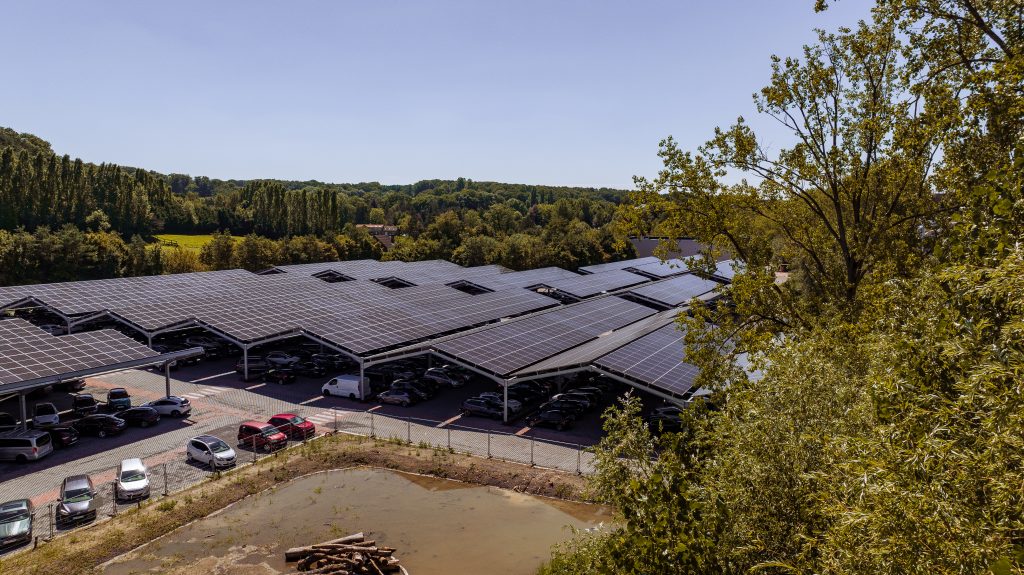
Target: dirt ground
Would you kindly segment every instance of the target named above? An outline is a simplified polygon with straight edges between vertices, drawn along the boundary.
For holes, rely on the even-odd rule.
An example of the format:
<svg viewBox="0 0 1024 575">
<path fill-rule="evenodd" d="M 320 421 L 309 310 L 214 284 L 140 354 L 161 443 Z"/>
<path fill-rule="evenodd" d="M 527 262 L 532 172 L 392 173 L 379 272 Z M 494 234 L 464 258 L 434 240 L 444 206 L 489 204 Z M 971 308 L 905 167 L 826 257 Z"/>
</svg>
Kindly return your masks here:
<svg viewBox="0 0 1024 575">
<path fill-rule="evenodd" d="M 356 466 L 366 466 L 400 470 L 484 485 L 489 485 L 531 494 L 580 501 L 584 500 L 585 479 L 577 475 L 397 443 L 336 434 L 233 471 L 184 491 L 149 503 L 138 509 L 123 513 L 114 518 L 39 545 L 38 549 L 25 551 L 0 560 L 0 573 L 75 575 L 95 572 L 96 566 L 193 521 L 206 516 L 239 500 L 295 478 L 317 471 Z"/>
</svg>

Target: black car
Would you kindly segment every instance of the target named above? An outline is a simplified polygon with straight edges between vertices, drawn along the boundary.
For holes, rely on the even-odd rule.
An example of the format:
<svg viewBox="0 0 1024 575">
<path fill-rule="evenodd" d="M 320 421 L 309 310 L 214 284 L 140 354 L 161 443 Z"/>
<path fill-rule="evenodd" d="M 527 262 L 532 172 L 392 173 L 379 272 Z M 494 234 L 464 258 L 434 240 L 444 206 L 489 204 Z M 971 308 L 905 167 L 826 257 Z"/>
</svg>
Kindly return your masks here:
<svg viewBox="0 0 1024 575">
<path fill-rule="evenodd" d="M 575 417 L 571 412 L 564 410 L 552 409 L 548 409 L 539 412 L 527 420 L 527 425 L 534 427 L 542 426 L 549 427 L 553 427 L 559 430 L 563 430 L 571 426 L 575 422 Z"/>
<path fill-rule="evenodd" d="M 462 410 L 464 414 L 478 416 L 501 419 L 504 415 L 504 411 L 502 406 L 486 399 L 480 398 L 471 398 L 464 401 L 462 405 Z"/>
<path fill-rule="evenodd" d="M 279 369 L 271 369 L 263 374 L 262 379 L 264 382 L 281 384 L 282 385 L 294 383 L 296 380 L 296 375 L 289 370 Z"/>
<path fill-rule="evenodd" d="M 303 361 L 289 368 L 289 371 L 299 375 L 310 377 L 322 377 L 326 375 L 329 369 L 323 364 L 319 364 L 312 361 Z"/>
<path fill-rule="evenodd" d="M 97 413 L 99 404 L 91 394 L 79 394 L 72 397 L 72 408 L 74 415 L 81 417 L 92 414 Z"/>
<path fill-rule="evenodd" d="M 153 350 L 162 354 L 171 353 L 188 349 L 192 349 L 192 346 L 188 346 L 177 344 L 164 343 L 166 344 L 156 344 L 152 346 Z M 198 364 L 202 361 L 203 355 L 199 355 L 181 359 L 178 359 L 171 363 L 171 369 L 175 370 L 180 367 Z M 205 347 L 204 354 L 205 356 Z"/>
<path fill-rule="evenodd" d="M 584 406 L 581 403 L 563 399 L 558 400 L 552 400 L 547 402 L 540 406 L 540 410 L 555 409 L 567 411 L 577 416 L 585 410 Z"/>
<path fill-rule="evenodd" d="M 15 429 L 18 425 L 18 420 L 8 413 L 4 412 L 0 412 L 0 431 L 9 431 Z"/>
<path fill-rule="evenodd" d="M 63 426 L 50 427 L 45 430 L 50 434 L 54 447 L 59 448 L 68 447 L 78 442 L 80 434 L 74 427 L 62 425 Z"/>
<path fill-rule="evenodd" d="M 160 415 L 156 410 L 151 407 L 141 406 L 136 406 L 116 413 L 116 417 L 125 421 L 126 425 L 133 425 L 145 428 L 155 424 L 160 421 Z"/>
<path fill-rule="evenodd" d="M 583 406 L 586 411 L 596 406 L 595 401 L 590 396 L 583 394 L 576 394 L 571 392 L 567 392 L 552 396 L 551 400 L 567 400 L 579 403 Z"/>
<path fill-rule="evenodd" d="M 77 380 L 62 381 L 54 384 L 54 389 L 62 391 L 75 392 L 80 391 L 86 387 L 86 383 L 84 379 L 75 379 Z"/>
<path fill-rule="evenodd" d="M 340 354 L 320 353 L 311 355 L 311 361 L 316 364 L 328 369 L 342 369 L 354 363 L 347 357 Z"/>
<path fill-rule="evenodd" d="M 80 434 L 87 435 L 94 435 L 101 438 L 122 432 L 126 427 L 126 421 L 112 415 L 102 414 L 92 414 L 75 421 L 72 425 Z"/>
</svg>

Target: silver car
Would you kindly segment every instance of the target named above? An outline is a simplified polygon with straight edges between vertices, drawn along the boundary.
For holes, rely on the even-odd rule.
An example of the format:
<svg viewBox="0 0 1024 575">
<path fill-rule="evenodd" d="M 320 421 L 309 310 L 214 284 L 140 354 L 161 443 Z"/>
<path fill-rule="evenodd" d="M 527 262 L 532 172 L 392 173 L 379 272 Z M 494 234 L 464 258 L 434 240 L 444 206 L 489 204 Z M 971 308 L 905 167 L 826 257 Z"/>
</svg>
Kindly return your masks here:
<svg viewBox="0 0 1024 575">
<path fill-rule="evenodd" d="M 62 484 L 59 503 L 56 510 L 56 519 L 59 524 L 65 524 L 78 521 L 91 521 L 95 519 L 97 514 L 96 490 L 91 479 L 86 475 L 75 475 L 66 478 Z"/>
<path fill-rule="evenodd" d="M 138 458 L 122 460 L 118 467 L 115 488 L 115 494 L 118 500 L 141 500 L 150 496 L 150 475 L 144 463 Z"/>
<path fill-rule="evenodd" d="M 161 416 L 182 417 L 190 414 L 192 408 L 189 399 L 175 396 L 169 396 L 164 398 L 156 400 L 143 404 L 143 406 L 155 409 Z"/>
<path fill-rule="evenodd" d="M 212 468 L 229 467 L 236 464 L 236 453 L 226 442 L 214 436 L 208 435 L 201 435 L 190 440 L 187 445 L 186 452 L 187 461 L 193 461 L 205 464 Z"/>
<path fill-rule="evenodd" d="M 0 504 L 0 549 L 15 545 L 29 542 L 32 538 L 33 516 L 33 505 L 29 499 L 21 499 Z"/>
</svg>

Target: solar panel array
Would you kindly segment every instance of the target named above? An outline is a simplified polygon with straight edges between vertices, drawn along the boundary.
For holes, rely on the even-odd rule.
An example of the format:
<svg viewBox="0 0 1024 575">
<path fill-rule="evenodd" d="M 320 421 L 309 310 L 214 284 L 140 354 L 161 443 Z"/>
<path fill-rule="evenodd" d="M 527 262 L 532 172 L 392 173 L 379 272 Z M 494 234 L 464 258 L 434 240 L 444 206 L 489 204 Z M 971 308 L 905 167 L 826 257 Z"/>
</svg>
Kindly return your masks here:
<svg viewBox="0 0 1024 575">
<path fill-rule="evenodd" d="M 632 259 L 580 267 L 579 272 L 587 274 L 600 273 L 615 270 L 619 270 L 642 265 L 659 262 L 659 258 L 652 256 Z"/>
<path fill-rule="evenodd" d="M 652 315 L 654 311 L 644 306 L 618 298 L 606 297 L 587 301 L 492 327 L 436 344 L 435 349 L 497 375 L 504 377 L 516 371 L 595 338 L 606 332 L 620 328 Z"/>
<path fill-rule="evenodd" d="M 677 396 L 682 396 L 691 389 L 699 370 L 695 366 L 683 362 L 684 352 L 684 343 L 676 325 L 670 324 L 616 350 L 594 361 L 594 365 L 607 371 L 646 385 L 660 389 Z"/>
<path fill-rule="evenodd" d="M 156 352 L 113 330 L 103 330 L 57 337 L 46 332 L 21 319 L 0 320 L 0 384 L 7 384 L 27 382 L 41 378 L 118 365 L 126 362 L 158 356 Z"/>
<path fill-rule="evenodd" d="M 545 285 L 558 291 L 580 299 L 650 281 L 649 278 L 622 270 L 611 270 L 594 274 L 569 277 L 547 281 Z"/>
<path fill-rule="evenodd" d="M 680 275 L 688 272 L 689 268 L 685 261 L 678 259 L 670 259 L 663 261 L 657 261 L 640 265 L 631 266 L 627 269 L 635 273 L 655 279 L 669 277 L 676 275 Z"/>
<path fill-rule="evenodd" d="M 645 299 L 670 307 L 676 307 L 684 304 L 695 298 L 708 293 L 719 287 L 720 283 L 691 274 L 688 274 L 656 282 L 634 289 L 628 292 Z"/>
<path fill-rule="evenodd" d="M 717 263 L 716 270 L 712 276 L 731 282 L 734 278 L 736 274 L 736 270 L 734 268 L 739 264 L 734 260 L 726 260 Z"/>
</svg>

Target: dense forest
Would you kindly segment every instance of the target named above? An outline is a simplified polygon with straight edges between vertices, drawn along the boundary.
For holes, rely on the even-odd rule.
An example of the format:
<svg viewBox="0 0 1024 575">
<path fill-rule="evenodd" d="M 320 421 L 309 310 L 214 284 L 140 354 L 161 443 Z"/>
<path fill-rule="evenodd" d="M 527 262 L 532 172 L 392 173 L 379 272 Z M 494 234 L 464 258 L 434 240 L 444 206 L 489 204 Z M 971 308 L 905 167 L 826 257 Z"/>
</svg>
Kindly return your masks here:
<svg viewBox="0 0 1024 575">
<path fill-rule="evenodd" d="M 276 264 L 376 257 L 409 260 L 443 258 L 466 265 L 499 263 L 515 269 L 554 265 L 571 268 L 632 255 L 615 212 L 627 193 L 618 190 L 518 185 L 462 179 L 421 181 L 411 185 L 327 184 L 318 182 L 216 180 L 179 174 L 168 175 L 110 164 L 93 164 L 55 154 L 49 143 L 36 136 L 0 127 L 0 285 L 241 267 L 255 271 Z M 213 243 L 199 254 L 185 250 L 163 250 L 150 242 L 156 233 L 215 234 Z M 356 224 L 398 225 L 400 235 L 388 252 Z M 242 237 L 238 242 L 222 236 Z"/>
<path fill-rule="evenodd" d="M 650 433 L 634 398 L 606 415 L 607 437 L 597 449 L 591 493 L 619 510 L 617 524 L 582 536 L 556 552 L 544 574 L 635 573 L 902 574 L 1007 574 L 1024 572 L 1024 4 L 1017 0 L 877 0 L 869 21 L 820 35 L 799 57 L 771 58 L 771 81 L 755 96 L 757 108 L 791 133 L 790 146 L 767 146 L 744 120 L 714 131 L 705 145 L 687 151 L 671 138 L 661 143 L 664 168 L 655 180 L 641 180 L 627 210 L 636 231 L 659 225 L 734 254 L 747 264 L 730 288 L 730 306 L 696 306 L 681 319 L 689 361 L 702 368 L 698 382 L 716 391 L 712 410 L 699 403 L 683 412 L 682 433 Z M 750 379 L 735 359 L 747 353 L 762 377 Z M 784 282 L 773 272 L 784 265 L 790 272 Z M 815 9 L 828 10 L 830 0 L 817 0 Z"/>
</svg>

